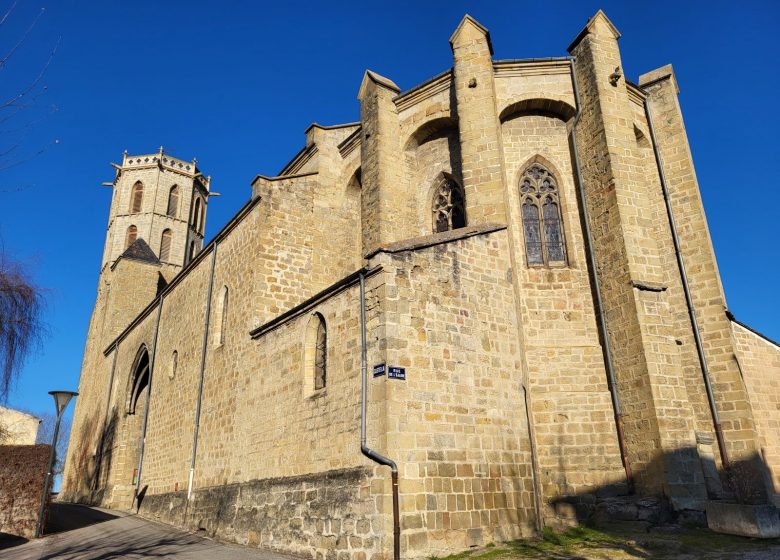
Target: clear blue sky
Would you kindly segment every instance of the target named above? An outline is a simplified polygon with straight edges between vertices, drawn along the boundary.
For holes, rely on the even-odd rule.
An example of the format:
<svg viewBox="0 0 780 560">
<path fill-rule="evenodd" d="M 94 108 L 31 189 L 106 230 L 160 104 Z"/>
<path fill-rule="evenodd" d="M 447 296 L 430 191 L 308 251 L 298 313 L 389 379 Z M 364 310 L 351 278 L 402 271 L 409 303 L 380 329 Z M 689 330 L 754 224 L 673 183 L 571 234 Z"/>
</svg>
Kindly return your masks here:
<svg viewBox="0 0 780 560">
<path fill-rule="evenodd" d="M 356 94 L 366 67 L 391 78 L 404 90 L 450 67 L 451 55 L 448 38 L 466 11 L 491 30 L 496 58 L 560 56 L 591 15 L 602 7 L 623 34 L 620 44 L 626 76 L 635 81 L 641 73 L 672 62 L 681 86 L 681 102 L 729 306 L 739 319 L 780 340 L 780 305 L 778 301 L 780 192 L 778 176 L 780 116 L 778 112 L 780 9 L 774 2 L 629 2 L 625 1 L 481 2 L 237 2 L 225 0 L 218 2 L 51 2 L 40 22 L 0 76 L 3 100 L 35 76 L 59 36 L 63 38 L 45 80 L 49 89 L 16 125 L 40 118 L 32 129 L 8 133 L 6 123 L 0 124 L 0 144 L 19 143 L 20 165 L 0 171 L 0 237 L 7 253 L 28 265 L 36 282 L 47 291 L 49 334 L 41 351 L 27 362 L 8 405 L 37 411 L 53 409 L 47 390 L 77 388 L 86 330 L 95 295 L 111 192 L 99 184 L 114 178 L 109 162 L 121 160 L 122 151 L 149 153 L 162 146 L 184 159 L 196 157 L 222 198 L 211 199 L 206 237 L 213 235 L 250 196 L 249 182 L 257 173 L 274 174 L 304 145 L 304 130 L 312 121 L 329 124 L 358 120 L 359 110 Z M 38 0 L 24 0 L 0 31 L 0 52 L 6 52 L 43 4 Z M 42 155 L 24 163 L 25 157 L 42 150 Z"/>
</svg>

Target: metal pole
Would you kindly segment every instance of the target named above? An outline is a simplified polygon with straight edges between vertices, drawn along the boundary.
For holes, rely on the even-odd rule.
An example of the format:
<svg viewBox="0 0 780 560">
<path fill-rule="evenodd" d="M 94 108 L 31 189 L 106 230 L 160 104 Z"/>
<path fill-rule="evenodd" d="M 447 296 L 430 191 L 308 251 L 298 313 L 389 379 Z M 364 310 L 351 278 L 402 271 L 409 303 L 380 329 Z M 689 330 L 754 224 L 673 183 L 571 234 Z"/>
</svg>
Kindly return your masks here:
<svg viewBox="0 0 780 560">
<path fill-rule="evenodd" d="M 55 426 L 53 440 L 51 446 L 47 472 L 40 505 L 35 533 L 35 538 L 41 537 L 43 520 L 46 505 L 50 490 L 49 490 L 51 478 L 56 452 L 56 446 L 61 418 L 64 413 L 64 407 L 58 414 Z"/>
</svg>

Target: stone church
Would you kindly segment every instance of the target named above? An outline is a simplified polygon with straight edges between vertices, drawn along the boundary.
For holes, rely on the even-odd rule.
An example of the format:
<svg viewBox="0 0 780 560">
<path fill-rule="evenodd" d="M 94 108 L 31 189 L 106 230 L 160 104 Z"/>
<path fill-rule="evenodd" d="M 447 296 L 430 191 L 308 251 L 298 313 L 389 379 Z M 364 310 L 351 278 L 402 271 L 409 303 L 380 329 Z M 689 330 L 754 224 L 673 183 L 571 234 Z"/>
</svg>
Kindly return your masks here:
<svg viewBox="0 0 780 560">
<path fill-rule="evenodd" d="M 405 92 L 389 79 L 367 70 L 358 92 L 360 121 L 330 126 L 311 124 L 305 145 L 276 176 L 256 175 L 249 200 L 206 246 L 203 241 L 211 183 L 197 164 L 164 152 L 123 157 L 115 176 L 96 302 L 89 328 L 62 491 L 63 499 L 137 511 L 143 516 L 243 544 L 321 559 L 355 560 L 429 557 L 581 522 L 606 503 L 657 504 L 655 515 L 681 515 L 717 527 L 728 508 L 756 518 L 773 510 L 780 488 L 780 347 L 735 319 L 727 309 L 678 100 L 678 82 L 670 65 L 648 72 L 633 84 L 623 73 L 616 28 L 600 10 L 574 39 L 565 58 L 494 60 L 489 30 L 467 15 L 450 38 L 454 66 Z"/>
</svg>

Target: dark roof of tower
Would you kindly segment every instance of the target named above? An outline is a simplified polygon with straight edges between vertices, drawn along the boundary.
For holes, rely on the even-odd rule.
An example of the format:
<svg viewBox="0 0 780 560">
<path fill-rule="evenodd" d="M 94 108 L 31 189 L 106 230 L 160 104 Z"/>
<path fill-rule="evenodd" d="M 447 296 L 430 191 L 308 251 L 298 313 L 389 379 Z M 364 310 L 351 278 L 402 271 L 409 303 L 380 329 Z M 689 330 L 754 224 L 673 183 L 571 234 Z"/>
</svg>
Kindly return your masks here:
<svg viewBox="0 0 780 560">
<path fill-rule="evenodd" d="M 160 261 L 154 252 L 142 238 L 138 238 L 118 257 L 117 262 L 119 259 L 126 258 L 146 262 L 153 264 L 160 264 Z"/>
</svg>

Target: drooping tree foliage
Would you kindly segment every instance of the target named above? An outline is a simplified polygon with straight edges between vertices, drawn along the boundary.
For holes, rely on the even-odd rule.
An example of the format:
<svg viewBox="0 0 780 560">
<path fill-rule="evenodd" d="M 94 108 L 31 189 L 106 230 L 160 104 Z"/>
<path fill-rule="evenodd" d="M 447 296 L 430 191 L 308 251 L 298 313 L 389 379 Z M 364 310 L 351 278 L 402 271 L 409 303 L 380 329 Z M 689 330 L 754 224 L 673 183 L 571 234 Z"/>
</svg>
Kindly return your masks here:
<svg viewBox="0 0 780 560">
<path fill-rule="evenodd" d="M 8 259 L 0 251 L 0 402 L 5 402 L 13 383 L 26 357 L 40 342 L 44 329 L 42 314 L 43 308 L 43 300 L 41 290 L 34 285 L 21 265 Z"/>
</svg>

